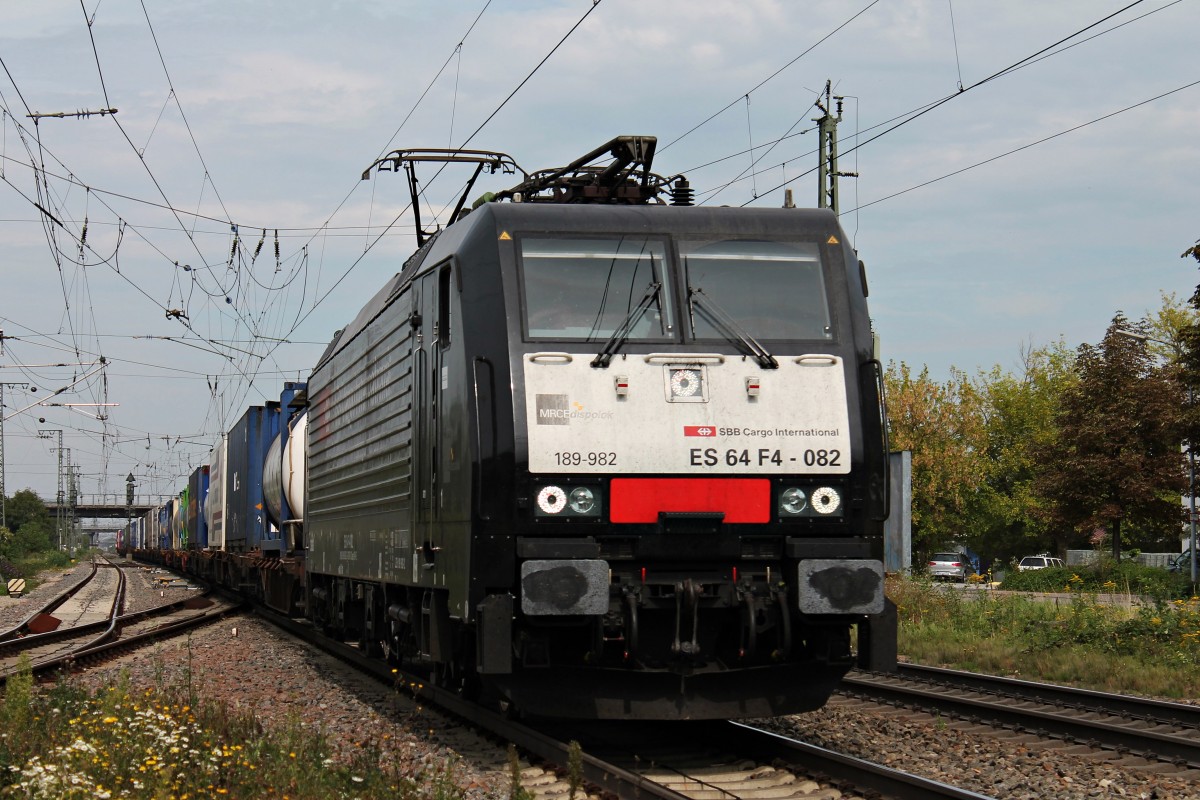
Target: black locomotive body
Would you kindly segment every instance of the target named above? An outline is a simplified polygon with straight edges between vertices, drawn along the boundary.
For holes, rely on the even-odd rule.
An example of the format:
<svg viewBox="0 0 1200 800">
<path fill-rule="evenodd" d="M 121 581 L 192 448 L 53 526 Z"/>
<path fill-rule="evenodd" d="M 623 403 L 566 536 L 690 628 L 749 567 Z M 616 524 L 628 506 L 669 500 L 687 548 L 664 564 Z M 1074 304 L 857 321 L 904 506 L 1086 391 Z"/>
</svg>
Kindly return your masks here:
<svg viewBox="0 0 1200 800">
<path fill-rule="evenodd" d="M 895 661 L 895 615 L 883 592 L 883 528 L 889 494 L 882 380 L 867 312 L 864 270 L 830 211 L 692 207 L 687 183 L 651 174 L 652 137 L 621 137 L 567 167 L 527 176 L 519 186 L 452 212 L 453 224 L 428 240 L 417 219 L 419 250 L 327 348 L 306 383 L 286 384 L 278 402 L 251 408 L 212 453 L 207 493 L 198 482 L 196 503 L 206 511 L 205 539 L 179 542 L 155 535 L 156 511 L 122 537 L 139 556 L 225 583 L 379 657 L 423 669 L 440 685 L 531 715 L 611 719 L 700 719 L 774 715 L 820 708 L 853 662 L 886 669 Z M 410 160 L 465 161 L 494 170 L 516 168 L 506 156 L 482 151 L 397 151 L 374 165 L 408 170 L 414 201 L 419 190 Z"/>
<path fill-rule="evenodd" d="M 304 527 L 307 614 L 322 627 L 390 659 L 424 661 L 441 683 L 510 703 L 524 713 L 589 718 L 698 718 L 767 715 L 817 709 L 853 663 L 851 630 L 860 624 L 859 650 L 866 653 L 870 623 L 884 618 L 882 551 L 887 485 L 880 368 L 874 356 L 862 267 L 830 211 L 714 208 L 631 203 L 561 204 L 527 201 L 484 203 L 425 244 L 330 346 L 308 379 L 308 495 Z"/>
</svg>

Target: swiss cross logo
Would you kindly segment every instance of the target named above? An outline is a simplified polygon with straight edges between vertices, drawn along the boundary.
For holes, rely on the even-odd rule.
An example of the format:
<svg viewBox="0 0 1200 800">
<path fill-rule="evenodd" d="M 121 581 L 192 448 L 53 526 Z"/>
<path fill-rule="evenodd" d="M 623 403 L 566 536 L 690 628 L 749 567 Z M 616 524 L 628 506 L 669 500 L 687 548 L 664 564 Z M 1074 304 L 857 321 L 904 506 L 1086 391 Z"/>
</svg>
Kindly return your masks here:
<svg viewBox="0 0 1200 800">
<path fill-rule="evenodd" d="M 684 435 L 690 437 L 714 437 L 718 434 L 715 426 L 684 426 Z"/>
</svg>

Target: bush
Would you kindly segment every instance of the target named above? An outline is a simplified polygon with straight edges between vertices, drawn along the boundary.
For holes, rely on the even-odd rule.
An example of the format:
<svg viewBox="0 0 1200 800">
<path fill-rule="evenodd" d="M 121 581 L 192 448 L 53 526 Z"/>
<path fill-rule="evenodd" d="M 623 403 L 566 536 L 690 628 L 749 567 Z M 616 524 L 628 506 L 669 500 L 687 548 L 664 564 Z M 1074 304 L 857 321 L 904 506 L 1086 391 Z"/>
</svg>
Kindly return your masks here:
<svg viewBox="0 0 1200 800">
<path fill-rule="evenodd" d="M 24 577 L 24 573 L 17 565 L 5 558 L 0 557 L 0 578 L 4 581 L 10 580 L 16 578 Z"/>
<path fill-rule="evenodd" d="M 44 553 L 44 562 L 47 567 L 54 569 L 63 568 L 69 566 L 73 563 L 73 559 L 64 551 L 58 550 L 52 550 Z"/>
<path fill-rule="evenodd" d="M 1101 559 L 1097 564 L 1035 570 L 1022 572 L 1014 570 L 1006 574 L 1000 588 L 1014 591 L 1112 593 L 1129 594 L 1160 600 L 1185 599 L 1190 596 L 1190 584 L 1188 576 L 1178 573 L 1170 573 L 1161 568 L 1144 566 L 1133 562 L 1117 563 L 1110 559 Z"/>
</svg>

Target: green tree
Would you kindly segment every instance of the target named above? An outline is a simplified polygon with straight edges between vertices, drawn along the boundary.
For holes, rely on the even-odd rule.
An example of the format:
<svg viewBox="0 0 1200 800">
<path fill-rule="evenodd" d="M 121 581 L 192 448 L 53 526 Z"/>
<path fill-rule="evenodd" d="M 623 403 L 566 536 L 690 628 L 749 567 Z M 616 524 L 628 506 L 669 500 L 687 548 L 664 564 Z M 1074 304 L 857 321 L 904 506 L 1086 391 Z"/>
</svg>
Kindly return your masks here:
<svg viewBox="0 0 1200 800">
<path fill-rule="evenodd" d="M 1191 256 L 1198 261 L 1200 261 L 1200 240 L 1197 240 L 1197 243 L 1180 255 L 1184 258 Z"/>
<path fill-rule="evenodd" d="M 18 558 L 28 553 L 45 551 L 54 549 L 54 539 L 55 525 L 46 508 L 44 501 L 33 490 L 25 489 L 15 493 L 6 503 L 6 520 L 12 533 L 11 537 L 7 541 L 3 555 L 10 558 Z"/>
<path fill-rule="evenodd" d="M 1158 366 L 1144 339 L 1135 339 L 1119 332 L 1131 330 L 1145 337 L 1145 323 L 1132 324 L 1118 312 L 1099 345 L 1083 344 L 1078 348 L 1076 362 L 1077 382 L 1066 389 L 1056 417 L 1057 433 L 1053 442 L 1037 451 L 1044 466 L 1035 483 L 1035 489 L 1047 502 L 1041 512 L 1050 525 L 1063 531 L 1073 531 L 1075 541 L 1081 543 L 1095 530 L 1104 529 L 1112 538 L 1114 556 L 1120 558 L 1122 527 L 1128 525 L 1165 535 L 1178 535 L 1183 513 L 1178 499 L 1187 484 L 1180 444 L 1183 415 L 1183 393 L 1171 365 Z"/>
<path fill-rule="evenodd" d="M 1181 355 L 1180 349 L 1183 331 L 1200 322 L 1200 313 L 1191 307 L 1191 303 L 1180 298 L 1174 293 L 1160 292 L 1162 306 L 1155 312 L 1144 319 L 1145 331 L 1149 335 L 1148 346 L 1150 352 L 1169 362 L 1178 362 Z"/>
<path fill-rule="evenodd" d="M 977 521 L 970 527 L 969 546 L 986 557 L 1006 560 L 1033 552 L 1062 549 L 1041 511 L 1044 501 L 1033 488 L 1043 464 L 1039 456 L 1055 439 L 1056 419 L 1063 394 L 1075 381 L 1074 354 L 1061 340 L 1053 345 L 1023 351 L 1020 375 L 1006 372 L 997 366 L 977 379 L 976 386 L 981 399 L 984 422 L 984 480 L 979 495 Z"/>
<path fill-rule="evenodd" d="M 885 377 L 888 400 L 889 432 L 892 449 L 912 451 L 912 546 L 916 563 L 924 561 L 926 556 L 953 543 L 962 543 L 969 527 L 970 512 L 982 479 L 983 420 L 980 411 L 978 394 L 963 373 L 953 370 L 950 380 L 943 384 L 932 381 L 925 366 L 915 378 L 907 364 L 889 362 Z"/>
</svg>

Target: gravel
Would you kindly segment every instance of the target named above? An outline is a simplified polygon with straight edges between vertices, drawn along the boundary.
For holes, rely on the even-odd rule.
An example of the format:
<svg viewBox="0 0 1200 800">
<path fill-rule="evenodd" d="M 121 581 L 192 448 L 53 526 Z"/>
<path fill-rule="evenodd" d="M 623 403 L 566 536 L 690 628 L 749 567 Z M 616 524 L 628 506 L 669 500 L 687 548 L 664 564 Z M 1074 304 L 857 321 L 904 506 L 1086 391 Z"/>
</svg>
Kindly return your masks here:
<svg viewBox="0 0 1200 800">
<path fill-rule="evenodd" d="M 482 738 L 454 721 L 421 706 L 405 693 L 394 691 L 354 672 L 338 661 L 251 616 L 242 615 L 211 624 L 184 638 L 177 638 L 82 673 L 81 680 L 94 688 L 109 684 L 124 670 L 134 688 L 170 685 L 189 680 L 209 695 L 220 695 L 233 707 L 251 711 L 267 729 L 300 721 L 324 733 L 339 759 L 347 763 L 355 749 L 367 744 L 378 747 L 384 758 L 397 760 L 414 774 L 451 765 L 458 785 L 471 800 L 508 797 L 510 781 L 505 747 Z M 997 734 L 976 726 L 894 708 L 882 711 L 850 699 L 835 697 L 826 708 L 813 713 L 765 721 L 766 726 L 830 749 L 879 762 L 1003 800 L 1029 800 L 1121 797 L 1163 800 L 1200 800 L 1200 773 L 1179 771 L 1165 764 L 1146 765 L 1136 758 L 1112 762 L 1113 754 L 1100 755 L 1081 747 L 1065 749 L 1063 744 L 1029 735 Z M 189 589 L 160 583 L 160 575 L 144 568 L 128 568 L 127 610 L 137 610 L 175 599 Z M 0 602 L 0 629 L 20 622 L 38 600 L 43 602 L 84 575 L 88 567 L 81 565 L 53 577 L 21 600 Z M 529 787 L 540 797 L 554 797 L 551 778 L 523 761 Z"/>
<path fill-rule="evenodd" d="M 764 726 L 822 747 L 866 759 L 1002 800 L 1067 800 L 1114 797 L 1195 800 L 1200 797 L 1200 771 L 1186 771 L 1158 762 L 1147 764 L 1139 758 L 1127 758 L 1030 734 L 996 731 L 988 726 L 946 719 L 921 712 L 892 708 L 885 709 L 837 696 L 820 712 L 762 721 Z"/>
</svg>

